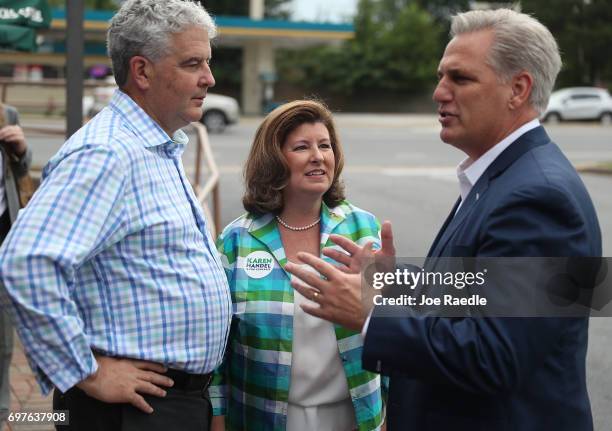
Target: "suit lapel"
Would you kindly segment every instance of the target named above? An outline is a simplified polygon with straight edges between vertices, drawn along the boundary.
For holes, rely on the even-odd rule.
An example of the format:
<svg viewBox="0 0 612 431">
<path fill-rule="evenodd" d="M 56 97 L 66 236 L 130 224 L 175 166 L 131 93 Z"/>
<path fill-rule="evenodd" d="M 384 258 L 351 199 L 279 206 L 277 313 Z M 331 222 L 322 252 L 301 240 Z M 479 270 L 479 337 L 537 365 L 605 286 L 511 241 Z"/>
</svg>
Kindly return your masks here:
<svg viewBox="0 0 612 431">
<path fill-rule="evenodd" d="M 430 255 L 434 257 L 439 257 L 442 251 L 450 239 L 457 228 L 462 225 L 468 214 L 470 214 L 476 205 L 477 201 L 484 195 L 488 187 L 488 179 L 484 174 L 474 186 L 457 212 L 442 232 L 441 236 L 436 246 Z"/>
<path fill-rule="evenodd" d="M 437 246 L 443 234 L 454 217 L 458 207 L 461 202 L 461 197 L 459 197 L 453 206 L 443 225 L 438 232 L 426 256 L 433 256 L 433 253 Z"/>
<path fill-rule="evenodd" d="M 460 201 L 455 204 L 454 208 L 436 237 L 428 255 L 431 257 L 439 257 L 447 244 L 458 227 L 462 225 L 466 218 L 475 208 L 479 199 L 483 197 L 489 187 L 490 182 L 500 175 L 518 159 L 526 153 L 539 146 L 547 144 L 550 140 L 543 127 L 540 126 L 525 133 L 504 150 L 490 165 L 476 183 L 466 198 L 459 211 L 455 214 L 456 208 Z"/>
</svg>

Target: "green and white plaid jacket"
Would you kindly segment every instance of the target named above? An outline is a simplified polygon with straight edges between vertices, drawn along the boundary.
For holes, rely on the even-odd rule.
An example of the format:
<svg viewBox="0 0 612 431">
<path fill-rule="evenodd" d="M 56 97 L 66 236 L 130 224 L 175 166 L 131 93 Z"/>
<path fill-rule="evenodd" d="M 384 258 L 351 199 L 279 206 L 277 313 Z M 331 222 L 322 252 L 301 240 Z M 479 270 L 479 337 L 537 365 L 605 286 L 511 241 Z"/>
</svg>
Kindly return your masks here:
<svg viewBox="0 0 612 431">
<path fill-rule="evenodd" d="M 273 431 L 284 431 L 286 427 L 293 334 L 294 292 L 290 284 L 290 275 L 283 269 L 287 261 L 276 221 L 272 213 L 257 217 L 247 214 L 234 221 L 224 229 L 217 242 L 230 286 L 233 304 L 233 317 L 224 364 L 217 371 L 209 392 L 215 415 L 226 415 L 226 429 L 240 431 L 258 430 Z M 359 333 L 335 325 L 339 352 L 347 378 L 359 431 L 378 430 L 383 420 L 383 401 L 380 376 L 361 369 L 362 341 Z M 360 244 L 372 241 L 379 243 L 380 225 L 374 216 L 345 201 L 331 210 L 323 203 L 321 214 L 321 247 L 333 245 L 328 239 L 331 233 L 345 236 Z"/>
</svg>

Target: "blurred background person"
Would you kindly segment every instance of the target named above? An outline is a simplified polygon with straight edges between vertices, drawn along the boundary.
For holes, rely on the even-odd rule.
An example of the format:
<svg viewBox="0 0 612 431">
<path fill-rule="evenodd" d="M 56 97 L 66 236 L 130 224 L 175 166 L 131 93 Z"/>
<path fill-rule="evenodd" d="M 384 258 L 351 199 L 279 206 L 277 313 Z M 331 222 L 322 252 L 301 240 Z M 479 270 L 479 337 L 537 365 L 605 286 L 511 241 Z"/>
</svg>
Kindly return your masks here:
<svg viewBox="0 0 612 431">
<path fill-rule="evenodd" d="M 12 223 L 16 219 L 20 204 L 18 185 L 18 180 L 27 174 L 31 161 L 31 153 L 26 143 L 23 131 L 19 124 L 18 113 L 16 109 L 7 105 L 0 104 L 0 238 L 0 246 L 9 232 Z M 12 356 L 13 340 L 13 329 L 10 320 L 2 305 L 0 311 L 0 429 L 9 412 L 10 402 L 9 368 Z"/>
<path fill-rule="evenodd" d="M 225 361 L 209 389 L 213 408 L 213 430 L 313 430 L 324 431 L 379 430 L 384 419 L 380 377 L 361 368 L 362 340 L 360 334 L 307 315 L 299 306 L 312 301 L 293 291 L 284 266 L 289 261 L 300 263 L 296 253 L 306 251 L 318 255 L 332 233 L 344 236 L 358 243 L 379 242 L 380 224 L 373 215 L 354 206 L 345 200 L 344 188 L 340 180 L 344 159 L 330 111 L 317 101 L 299 100 L 281 106 L 270 113 L 259 127 L 245 167 L 246 191 L 242 201 L 247 213 L 226 227 L 218 240 L 233 299 L 233 318 Z"/>
</svg>

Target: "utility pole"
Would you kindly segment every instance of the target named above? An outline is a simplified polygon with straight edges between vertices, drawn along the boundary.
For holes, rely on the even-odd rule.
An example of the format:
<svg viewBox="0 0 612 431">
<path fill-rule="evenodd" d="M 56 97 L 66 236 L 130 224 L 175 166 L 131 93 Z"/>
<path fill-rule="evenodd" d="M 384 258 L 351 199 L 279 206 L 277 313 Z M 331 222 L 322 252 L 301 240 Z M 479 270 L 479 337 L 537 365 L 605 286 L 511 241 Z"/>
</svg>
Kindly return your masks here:
<svg viewBox="0 0 612 431">
<path fill-rule="evenodd" d="M 83 28 L 84 2 L 81 0 L 68 0 L 66 3 L 67 10 L 66 57 L 66 138 L 68 138 L 82 126 L 83 116 L 82 110 L 83 88 L 83 75 L 84 33 Z"/>
</svg>

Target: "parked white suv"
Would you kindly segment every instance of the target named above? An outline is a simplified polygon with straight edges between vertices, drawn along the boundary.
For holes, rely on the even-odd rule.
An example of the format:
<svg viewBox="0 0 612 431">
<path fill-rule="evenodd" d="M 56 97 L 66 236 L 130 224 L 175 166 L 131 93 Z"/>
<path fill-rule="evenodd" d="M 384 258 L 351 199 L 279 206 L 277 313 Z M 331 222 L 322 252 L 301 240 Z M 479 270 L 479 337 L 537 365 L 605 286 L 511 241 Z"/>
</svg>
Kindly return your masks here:
<svg viewBox="0 0 612 431">
<path fill-rule="evenodd" d="M 542 117 L 544 121 L 555 123 L 564 120 L 599 120 L 603 124 L 609 125 L 612 124 L 612 98 L 606 89 L 591 87 L 573 87 L 556 91 L 551 94 L 548 106 Z"/>
<path fill-rule="evenodd" d="M 207 93 L 203 106 L 203 114 L 200 120 L 207 128 L 208 132 L 213 133 L 220 133 L 224 131 L 226 126 L 238 122 L 239 118 L 239 107 L 238 103 L 235 99 L 228 96 Z M 93 96 L 84 96 L 83 101 L 83 116 L 91 118 L 108 105 L 117 85 L 108 85 L 94 88 L 93 92 Z M 107 82 L 114 84 L 114 80 L 111 76 Z"/>
</svg>

